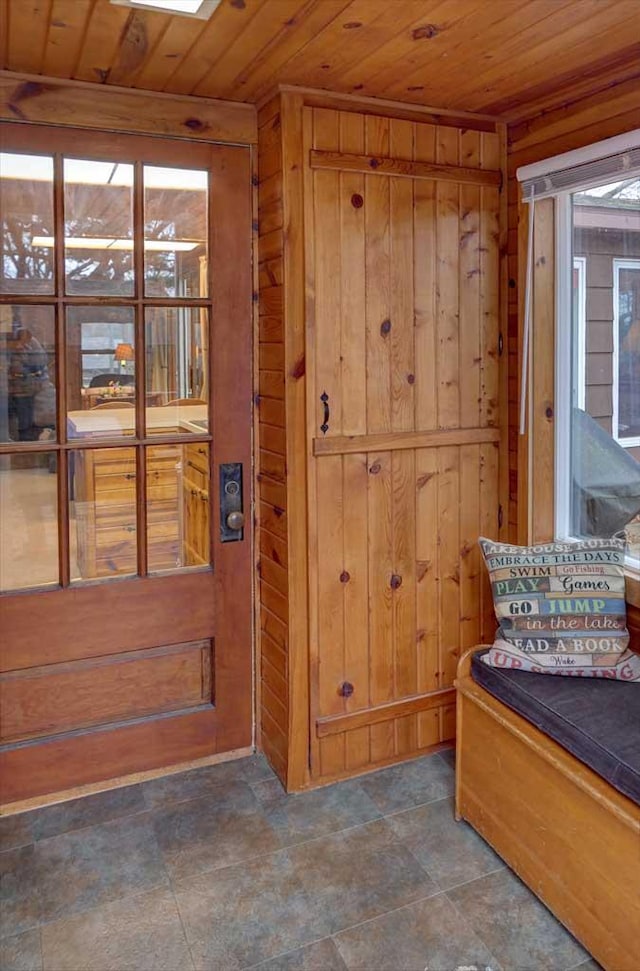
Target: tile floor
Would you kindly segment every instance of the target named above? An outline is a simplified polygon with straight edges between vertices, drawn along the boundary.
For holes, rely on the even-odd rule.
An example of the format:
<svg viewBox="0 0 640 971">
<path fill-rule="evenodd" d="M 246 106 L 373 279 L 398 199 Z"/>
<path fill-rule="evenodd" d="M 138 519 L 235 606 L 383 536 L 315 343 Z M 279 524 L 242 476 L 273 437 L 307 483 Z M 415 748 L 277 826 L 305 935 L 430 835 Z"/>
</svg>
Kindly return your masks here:
<svg viewBox="0 0 640 971">
<path fill-rule="evenodd" d="M 469 827 L 452 820 L 453 753 L 444 752 L 303 795 L 286 796 L 262 756 L 195 770 L 0 820 L 0 868 L 1 880 L 0 971 L 235 971 L 254 967 L 266 971 L 345 971 L 349 969 L 404 971 L 486 971 L 598 971 L 594 961 Z"/>
</svg>

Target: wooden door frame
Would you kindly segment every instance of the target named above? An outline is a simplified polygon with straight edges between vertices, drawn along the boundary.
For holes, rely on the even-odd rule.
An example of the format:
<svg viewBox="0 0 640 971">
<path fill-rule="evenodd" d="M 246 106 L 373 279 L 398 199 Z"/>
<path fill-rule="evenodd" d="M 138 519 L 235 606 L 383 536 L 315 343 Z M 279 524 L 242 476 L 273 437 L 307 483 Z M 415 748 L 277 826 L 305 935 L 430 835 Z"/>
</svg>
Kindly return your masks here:
<svg viewBox="0 0 640 971">
<path fill-rule="evenodd" d="M 153 577 L 31 594 L 14 594 L 0 598 L 3 625 L 10 622 L 21 644 L 16 656 L 28 663 L 36 645 L 46 664 L 74 658 L 73 636 L 78 627 L 78 615 L 72 616 L 68 606 L 76 601 L 86 617 L 101 609 L 105 620 L 87 654 L 119 654 L 131 649 L 194 638 L 193 631 L 215 630 L 215 707 L 135 722 L 119 727 L 117 743 L 109 727 L 57 737 L 29 746 L 28 770 L 18 768 L 24 745 L 4 752 L 0 758 L 4 801 L 8 802 L 211 755 L 212 745 L 221 754 L 253 745 L 253 615 L 254 609 L 253 530 L 247 527 L 244 543 L 215 543 L 215 570 Z M 211 426 L 216 458 L 211 477 L 211 538 L 219 535 L 219 464 L 240 461 L 244 467 L 244 507 L 250 524 L 253 498 L 252 425 L 254 308 L 253 304 L 252 161 L 250 146 L 210 143 L 213 177 L 211 184 L 211 211 L 216 213 L 210 228 L 211 267 L 224 268 L 222 285 L 215 286 L 214 305 L 218 339 L 210 342 L 210 373 L 215 395 L 225 401 L 227 414 L 237 415 L 246 432 L 238 444 L 233 424 L 214 408 Z M 132 642 L 126 631 L 128 617 L 139 619 L 140 600 L 154 596 L 154 614 L 147 617 L 144 643 Z M 52 622 L 69 656 L 47 655 L 42 631 L 51 631 Z M 173 615 L 176 601 L 192 603 L 188 639 L 181 634 L 184 619 Z M 104 614 L 105 589 L 109 590 L 118 611 Z M 240 381 L 232 365 L 236 355 L 248 365 Z M 230 241 L 224 229 L 238 223 L 247 227 Z M 27 595 L 38 607 L 25 616 L 23 596 Z M 46 128 L 28 126 L 36 132 L 35 142 L 46 140 Z M 244 556 L 250 565 L 239 574 L 235 566 Z M 82 740 L 84 765 L 78 773 L 77 758 Z M 160 157 L 168 142 L 156 142 Z M 238 318 L 247 320 L 247 328 L 237 328 Z M 134 139 L 140 132 L 130 130 L 122 133 Z M 99 132 L 90 132 L 93 141 L 101 141 Z M 214 598 L 206 596 L 213 581 Z M 246 645 L 240 655 L 235 644 Z M 208 148 L 201 138 L 199 150 Z M 182 727 L 182 740 L 175 741 Z M 112 638 L 118 632 L 117 648 Z"/>
</svg>

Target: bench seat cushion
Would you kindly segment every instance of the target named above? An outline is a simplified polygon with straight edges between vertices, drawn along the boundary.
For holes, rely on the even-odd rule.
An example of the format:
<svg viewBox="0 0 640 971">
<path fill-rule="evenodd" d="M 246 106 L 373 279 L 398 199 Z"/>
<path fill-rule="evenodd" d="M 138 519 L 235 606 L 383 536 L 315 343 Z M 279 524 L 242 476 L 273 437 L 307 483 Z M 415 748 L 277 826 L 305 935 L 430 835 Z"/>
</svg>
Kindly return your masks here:
<svg viewBox="0 0 640 971">
<path fill-rule="evenodd" d="M 547 675 L 490 667 L 481 661 L 482 650 L 472 657 L 472 678 L 493 696 L 516 712 L 587 765 L 622 793 L 640 805 L 640 684 L 594 679 L 552 678 Z"/>
</svg>

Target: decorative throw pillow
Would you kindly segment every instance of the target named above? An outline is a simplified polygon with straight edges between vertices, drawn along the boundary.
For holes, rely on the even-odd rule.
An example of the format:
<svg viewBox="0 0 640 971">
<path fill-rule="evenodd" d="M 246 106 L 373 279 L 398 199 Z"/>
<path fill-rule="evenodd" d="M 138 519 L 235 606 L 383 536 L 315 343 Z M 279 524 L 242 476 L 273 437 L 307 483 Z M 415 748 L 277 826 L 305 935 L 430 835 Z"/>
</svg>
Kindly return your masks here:
<svg viewBox="0 0 640 971">
<path fill-rule="evenodd" d="M 588 539 L 577 542 L 552 543 L 526 547 L 505 545 L 481 537 L 479 541 L 490 576 L 496 615 L 500 626 L 494 644 L 483 660 L 492 667 L 515 668 L 540 673 L 611 678 L 628 681 L 640 681 L 640 657 L 629 649 L 629 635 L 626 625 L 624 562 L 624 541 L 615 539 Z"/>
</svg>

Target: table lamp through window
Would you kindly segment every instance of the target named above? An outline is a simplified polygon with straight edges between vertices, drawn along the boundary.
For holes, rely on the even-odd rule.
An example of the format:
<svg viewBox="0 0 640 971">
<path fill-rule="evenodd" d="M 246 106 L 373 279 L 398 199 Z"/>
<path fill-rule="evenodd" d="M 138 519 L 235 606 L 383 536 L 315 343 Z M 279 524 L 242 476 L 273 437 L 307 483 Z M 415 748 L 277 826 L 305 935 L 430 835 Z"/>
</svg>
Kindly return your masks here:
<svg viewBox="0 0 640 971">
<path fill-rule="evenodd" d="M 130 373 L 127 369 L 127 364 L 134 361 L 134 349 L 132 345 L 128 343 L 119 343 L 116 347 L 114 353 L 114 357 L 120 364 L 122 375 Z"/>
</svg>

